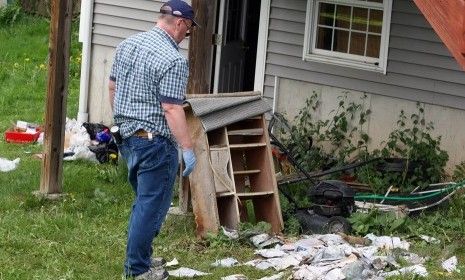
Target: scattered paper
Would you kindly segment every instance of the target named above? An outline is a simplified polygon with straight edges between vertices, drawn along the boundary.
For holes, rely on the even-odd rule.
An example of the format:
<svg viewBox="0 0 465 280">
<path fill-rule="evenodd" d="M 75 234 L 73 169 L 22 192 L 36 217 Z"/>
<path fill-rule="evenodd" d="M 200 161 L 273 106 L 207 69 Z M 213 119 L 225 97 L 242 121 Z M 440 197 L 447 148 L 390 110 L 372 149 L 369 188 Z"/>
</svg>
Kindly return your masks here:
<svg viewBox="0 0 465 280">
<path fill-rule="evenodd" d="M 420 235 L 419 237 L 423 240 L 427 242 L 428 243 L 435 244 L 439 244 L 440 242 L 440 240 L 436 238 L 425 235 Z"/>
<path fill-rule="evenodd" d="M 172 271 L 168 271 L 168 272 L 170 276 L 183 278 L 184 277 L 189 278 L 193 278 L 199 276 L 203 276 L 208 275 L 211 273 L 206 273 L 192 269 L 184 267 L 182 267 L 180 268 Z"/>
<path fill-rule="evenodd" d="M 380 274 L 380 276 L 387 277 L 400 275 L 409 274 L 415 274 L 424 277 L 428 277 L 428 273 L 426 269 L 423 265 L 415 265 L 407 267 L 406 267 L 396 270 L 389 272 L 384 272 Z"/>
<path fill-rule="evenodd" d="M 376 236 L 373 234 L 367 234 L 369 235 L 364 236 L 372 241 L 372 245 L 375 246 L 386 249 L 391 249 L 398 248 L 406 250 L 409 250 L 410 244 L 406 241 L 402 241 L 399 237 L 381 236 Z"/>
<path fill-rule="evenodd" d="M 19 164 L 20 160 L 20 158 L 17 158 L 12 161 L 9 160 L 4 158 L 0 158 L 0 171 L 4 172 L 8 172 L 13 170 L 16 169 Z"/>
<path fill-rule="evenodd" d="M 218 260 L 211 264 L 212 266 L 217 267 L 231 267 L 238 264 L 238 261 L 236 259 L 232 258 L 226 258 L 224 259 Z"/>
<path fill-rule="evenodd" d="M 225 276 L 227 277 L 222 277 L 221 280 L 246 280 L 248 279 L 245 275 L 241 274 L 234 274 L 236 275 Z"/>
<path fill-rule="evenodd" d="M 284 272 L 279 272 L 281 273 L 272 276 L 266 277 L 264 277 L 257 280 L 278 280 L 282 279 L 285 275 Z"/>
<path fill-rule="evenodd" d="M 251 237 L 250 240 L 253 243 L 255 247 L 260 249 L 273 247 L 271 246 L 275 245 L 277 246 L 283 244 L 282 240 L 276 236 L 272 236 L 266 233 L 262 233 L 264 234 L 259 234 Z"/>
<path fill-rule="evenodd" d="M 168 267 L 177 266 L 179 263 L 177 259 L 175 257 L 172 261 L 168 262 L 167 262 L 165 266 Z"/>
<path fill-rule="evenodd" d="M 281 257 L 287 255 L 287 253 L 282 250 L 278 249 L 261 249 L 255 251 L 255 254 L 260 255 L 263 257 L 268 258 Z"/>
<path fill-rule="evenodd" d="M 450 273 L 453 272 L 457 272 L 461 271 L 457 269 L 457 262 L 458 264 L 457 258 L 458 257 L 454 256 L 448 259 L 443 262 L 442 263 L 442 268 L 446 270 L 446 271 Z"/>
</svg>

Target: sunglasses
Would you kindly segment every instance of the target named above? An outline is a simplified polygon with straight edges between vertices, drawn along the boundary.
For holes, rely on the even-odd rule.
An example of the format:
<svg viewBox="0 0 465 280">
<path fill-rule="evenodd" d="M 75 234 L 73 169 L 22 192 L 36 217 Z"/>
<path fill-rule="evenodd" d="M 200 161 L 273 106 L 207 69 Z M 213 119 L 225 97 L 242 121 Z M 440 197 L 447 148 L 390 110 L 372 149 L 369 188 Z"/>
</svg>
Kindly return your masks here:
<svg viewBox="0 0 465 280">
<path fill-rule="evenodd" d="M 188 24 L 186 20 L 182 19 L 182 20 L 186 26 L 187 27 L 187 31 L 185 37 L 189 37 L 191 33 L 189 32 L 192 30 L 193 26 L 192 24 L 190 25 Z"/>
</svg>

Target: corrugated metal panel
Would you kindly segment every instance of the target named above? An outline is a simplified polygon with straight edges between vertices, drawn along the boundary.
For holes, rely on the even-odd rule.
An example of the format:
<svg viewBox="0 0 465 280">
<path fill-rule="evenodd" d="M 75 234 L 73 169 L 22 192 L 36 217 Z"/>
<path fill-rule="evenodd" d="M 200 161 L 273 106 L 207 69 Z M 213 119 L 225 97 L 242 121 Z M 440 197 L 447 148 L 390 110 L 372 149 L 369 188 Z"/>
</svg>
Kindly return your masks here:
<svg viewBox="0 0 465 280">
<path fill-rule="evenodd" d="M 220 95 L 212 95 L 212 97 L 194 98 L 190 98 L 185 101 L 190 104 L 190 105 L 195 115 L 200 118 L 203 127 L 206 132 L 234 123 L 238 121 L 262 114 L 271 110 L 269 103 L 264 100 L 260 95 L 231 97 L 223 97 Z"/>
<path fill-rule="evenodd" d="M 302 56 L 305 27 L 305 12 L 307 0 L 272 0 L 271 7 L 264 92 L 266 96 L 272 96 L 274 76 L 372 93 L 377 94 L 457 108 L 465 109 L 465 74 L 423 16 L 411 0 L 393 0 L 393 8 L 387 74 L 383 74 L 320 63 L 303 61 Z"/>
</svg>

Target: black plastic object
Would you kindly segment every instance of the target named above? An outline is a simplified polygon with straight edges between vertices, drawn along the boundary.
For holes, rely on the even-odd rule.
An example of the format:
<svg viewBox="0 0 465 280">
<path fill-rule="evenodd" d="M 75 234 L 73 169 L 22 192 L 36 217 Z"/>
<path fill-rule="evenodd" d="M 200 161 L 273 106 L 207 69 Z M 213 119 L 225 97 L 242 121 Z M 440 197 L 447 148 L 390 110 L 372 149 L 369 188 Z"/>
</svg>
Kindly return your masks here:
<svg viewBox="0 0 465 280">
<path fill-rule="evenodd" d="M 110 134 L 110 129 L 106 126 L 101 124 L 95 123 L 90 123 L 86 122 L 81 125 L 85 128 L 91 139 L 99 141 L 98 145 L 92 145 L 88 147 L 90 151 L 94 152 L 98 161 L 101 163 L 111 162 L 113 163 L 117 163 L 118 155 L 118 148 L 115 142 L 112 138 Z"/>
<path fill-rule="evenodd" d="M 96 157 L 100 164 L 101 163 L 107 163 L 105 162 L 117 163 L 118 155 L 118 149 L 116 144 L 112 141 L 109 143 L 100 143 L 96 145 L 89 146 L 89 150 L 95 153 Z"/>
<path fill-rule="evenodd" d="M 411 174 L 414 170 L 414 169 L 420 165 L 421 164 L 417 161 L 408 161 L 407 159 L 403 158 L 383 158 L 383 159 L 379 161 L 376 165 L 376 169 L 379 171 L 386 172 L 407 172 L 407 174 Z"/>
<path fill-rule="evenodd" d="M 97 133 L 98 133 L 105 130 L 105 129 L 109 130 L 110 129 L 106 126 L 102 124 L 96 123 L 92 123 L 86 122 L 81 125 L 86 129 L 86 130 L 89 135 L 91 140 L 95 140 L 96 138 Z"/>
<path fill-rule="evenodd" d="M 325 180 L 327 181 L 322 181 L 308 191 L 308 195 L 313 203 L 313 211 L 317 214 L 329 217 L 332 216 L 341 216 L 348 217 L 353 212 L 355 201 L 354 202 L 355 191 L 342 181 L 334 180 Z"/>
<path fill-rule="evenodd" d="M 302 234 L 318 234 L 337 233 L 342 232 L 348 234 L 351 229 L 349 222 L 345 218 L 341 216 L 336 216 L 328 217 L 316 214 L 313 210 L 309 209 L 298 209 L 295 214 L 295 216 L 299 222 L 301 229 Z"/>
</svg>

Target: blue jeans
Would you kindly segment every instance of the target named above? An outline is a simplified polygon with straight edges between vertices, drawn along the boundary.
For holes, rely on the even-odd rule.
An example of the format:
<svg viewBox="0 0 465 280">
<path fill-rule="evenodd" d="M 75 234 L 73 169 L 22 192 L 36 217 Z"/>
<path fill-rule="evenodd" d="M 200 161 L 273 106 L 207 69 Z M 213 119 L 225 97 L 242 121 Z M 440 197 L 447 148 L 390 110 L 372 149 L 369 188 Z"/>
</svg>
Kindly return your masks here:
<svg viewBox="0 0 465 280">
<path fill-rule="evenodd" d="M 124 139 L 119 148 L 122 156 L 126 161 L 128 168 L 128 179 L 133 189 L 135 196 L 129 221 L 126 257 L 124 267 L 126 276 L 135 276 L 144 273 L 149 270 L 151 264 L 152 246 L 152 241 L 158 234 L 163 223 L 171 203 L 173 186 L 178 168 L 178 154 L 177 149 L 173 143 L 165 137 L 157 136 L 151 140 L 135 136 Z"/>
</svg>

